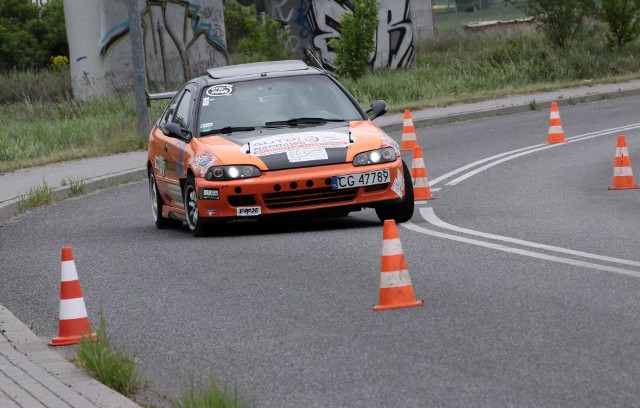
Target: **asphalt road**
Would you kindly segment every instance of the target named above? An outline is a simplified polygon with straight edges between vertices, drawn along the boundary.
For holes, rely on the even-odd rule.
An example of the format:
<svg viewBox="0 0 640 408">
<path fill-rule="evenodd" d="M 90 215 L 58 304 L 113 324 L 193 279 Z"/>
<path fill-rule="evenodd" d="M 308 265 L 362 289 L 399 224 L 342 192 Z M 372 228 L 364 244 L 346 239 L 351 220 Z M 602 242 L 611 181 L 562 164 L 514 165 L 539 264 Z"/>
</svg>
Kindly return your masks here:
<svg viewBox="0 0 640 408">
<path fill-rule="evenodd" d="M 60 248 L 72 246 L 89 314 L 95 326 L 102 310 L 113 344 L 135 355 L 152 391 L 174 397 L 186 388 L 191 376 L 203 381 L 211 368 L 221 382 L 236 384 L 241 395 L 254 399 L 258 407 L 491 407 L 500 406 L 539 407 L 640 406 L 640 236 L 640 190 L 610 191 L 617 134 L 626 134 L 631 159 L 640 165 L 640 97 L 563 107 L 560 113 L 569 144 L 545 146 L 550 112 L 535 112 L 418 130 L 435 199 L 418 208 L 412 221 L 398 228 L 417 298 L 425 299 L 425 307 L 373 312 L 370 307 L 377 303 L 382 229 L 372 210 L 330 220 L 298 220 L 284 224 L 237 223 L 209 238 L 196 239 L 185 229 L 159 231 L 153 226 L 145 182 L 137 182 L 69 200 L 27 214 L 0 226 L 1 302 L 43 338 L 57 335 Z M 459 171 L 462 166 L 515 150 L 519 150 Z M 605 130 L 627 125 L 625 131 Z"/>
</svg>

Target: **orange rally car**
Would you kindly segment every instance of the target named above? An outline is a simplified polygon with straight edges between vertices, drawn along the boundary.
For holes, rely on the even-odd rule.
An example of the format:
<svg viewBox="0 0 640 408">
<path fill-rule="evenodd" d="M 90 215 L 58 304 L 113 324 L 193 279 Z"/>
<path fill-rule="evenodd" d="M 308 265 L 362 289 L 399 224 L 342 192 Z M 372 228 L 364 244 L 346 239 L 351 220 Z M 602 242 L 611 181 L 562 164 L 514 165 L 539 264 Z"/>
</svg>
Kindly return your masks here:
<svg viewBox="0 0 640 408">
<path fill-rule="evenodd" d="M 368 207 L 374 208 L 380 220 L 391 219 L 401 222 L 411 219 L 414 210 L 413 189 L 409 170 L 401 158 L 398 144 L 373 123 L 372 119 L 385 113 L 388 105 L 383 101 L 375 101 L 366 113 L 352 95 L 335 79 L 323 70 L 308 66 L 303 61 L 278 61 L 246 64 L 209 69 L 207 74 L 189 81 L 175 95 L 150 133 L 147 167 L 154 220 L 158 228 L 178 227 L 185 221 L 196 237 L 205 234 L 212 224 L 242 217 L 257 218 L 280 214 L 322 210 L 330 214 L 343 215 Z"/>
</svg>

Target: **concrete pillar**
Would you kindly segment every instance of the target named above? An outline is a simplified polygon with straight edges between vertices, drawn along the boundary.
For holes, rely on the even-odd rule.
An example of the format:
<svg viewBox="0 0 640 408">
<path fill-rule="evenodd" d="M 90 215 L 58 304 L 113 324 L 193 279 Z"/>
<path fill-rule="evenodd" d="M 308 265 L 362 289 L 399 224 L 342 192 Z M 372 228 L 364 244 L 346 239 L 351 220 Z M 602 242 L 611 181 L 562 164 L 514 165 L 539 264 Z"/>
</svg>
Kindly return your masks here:
<svg viewBox="0 0 640 408">
<path fill-rule="evenodd" d="M 434 36 L 434 26 L 433 17 L 432 0 L 411 0 L 411 20 L 413 24 L 414 34 L 414 43 L 426 40 Z"/>
<path fill-rule="evenodd" d="M 209 68 L 228 64 L 222 0 L 203 0 L 191 2 L 157 2 L 139 0 L 143 31 L 148 80 L 174 87 L 193 77 L 201 75 Z M 108 96 L 120 92 L 129 93 L 133 86 L 128 17 L 125 0 L 64 0 L 65 17 L 70 51 L 71 72 L 75 97 L 80 100 L 101 96 Z"/>
</svg>

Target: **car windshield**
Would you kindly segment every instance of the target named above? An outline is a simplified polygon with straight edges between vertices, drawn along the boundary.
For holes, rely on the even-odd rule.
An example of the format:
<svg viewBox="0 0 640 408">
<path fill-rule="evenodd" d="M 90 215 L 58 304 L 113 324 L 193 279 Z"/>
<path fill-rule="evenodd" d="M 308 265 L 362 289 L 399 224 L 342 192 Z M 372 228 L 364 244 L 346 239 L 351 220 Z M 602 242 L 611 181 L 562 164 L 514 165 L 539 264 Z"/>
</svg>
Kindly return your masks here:
<svg viewBox="0 0 640 408">
<path fill-rule="evenodd" d="M 330 79 L 323 75 L 305 75 L 293 77 L 264 79 L 215 85 L 205 89 L 200 102 L 199 129 L 202 136 L 225 133 L 240 133 L 258 127 L 282 127 L 315 126 L 332 121 L 337 122 L 363 119 L 359 110 L 345 93 Z M 242 137 L 235 134 L 234 137 Z"/>
</svg>

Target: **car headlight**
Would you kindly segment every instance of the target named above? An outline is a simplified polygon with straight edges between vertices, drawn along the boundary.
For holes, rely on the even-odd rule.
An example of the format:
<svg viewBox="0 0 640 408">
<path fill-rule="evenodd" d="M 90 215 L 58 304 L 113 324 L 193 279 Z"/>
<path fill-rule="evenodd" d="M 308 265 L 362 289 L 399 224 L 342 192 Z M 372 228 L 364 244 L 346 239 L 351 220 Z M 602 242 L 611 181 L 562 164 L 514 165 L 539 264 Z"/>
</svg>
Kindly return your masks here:
<svg viewBox="0 0 640 408">
<path fill-rule="evenodd" d="M 360 166 L 367 165 L 376 164 L 395 161 L 397 157 L 396 153 L 394 149 L 390 147 L 386 148 L 378 149 L 365 152 L 359 154 L 354 157 L 353 164 L 355 166 Z"/>
<path fill-rule="evenodd" d="M 233 166 L 213 166 L 208 169 L 205 175 L 205 179 L 209 181 L 217 181 L 241 179 L 256 177 L 261 176 L 261 171 L 257 167 L 250 165 L 235 165 Z"/>
</svg>

